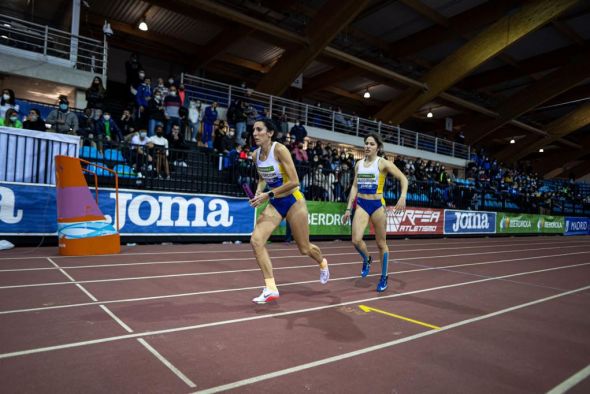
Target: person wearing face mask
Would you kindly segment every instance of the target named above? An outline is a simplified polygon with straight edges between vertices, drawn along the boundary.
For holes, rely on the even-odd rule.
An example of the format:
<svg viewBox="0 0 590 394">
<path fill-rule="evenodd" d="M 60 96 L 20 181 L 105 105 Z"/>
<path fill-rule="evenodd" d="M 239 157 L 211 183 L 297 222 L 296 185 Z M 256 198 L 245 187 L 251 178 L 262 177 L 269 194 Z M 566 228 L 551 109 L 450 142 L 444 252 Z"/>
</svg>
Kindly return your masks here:
<svg viewBox="0 0 590 394">
<path fill-rule="evenodd" d="M 13 109 L 11 108 L 6 111 L 5 116 L 4 118 L 0 118 L 0 126 L 15 128 L 23 128 L 23 124 L 22 123 L 18 118 L 18 113 Z"/>
<path fill-rule="evenodd" d="M 0 118 L 4 118 L 7 110 L 11 108 L 16 110 L 18 113 L 19 107 L 15 100 L 15 92 L 11 89 L 3 89 L 1 98 L 0 99 Z"/>
<path fill-rule="evenodd" d="M 148 142 L 147 131 L 144 129 L 140 129 L 139 132 L 133 134 L 130 141 L 130 160 L 138 177 L 141 178 L 143 177 L 142 172 L 144 170 L 144 166 L 151 161 L 151 157 L 147 153 L 145 147 Z"/>
<path fill-rule="evenodd" d="M 169 165 L 167 157 L 170 154 L 168 149 L 169 145 L 168 141 L 164 135 L 163 125 L 159 123 L 156 127 L 156 135 L 149 138 L 146 146 L 151 149 L 156 160 L 156 172 L 159 178 L 162 179 L 162 170 L 164 171 L 166 179 L 169 180 L 170 176 Z"/>
<path fill-rule="evenodd" d="M 307 136 L 307 131 L 303 125 L 302 124 L 300 120 L 295 121 L 295 125 L 291 128 L 290 133 L 291 137 L 295 139 L 295 143 L 303 142 L 305 137 Z"/>
<path fill-rule="evenodd" d="M 163 98 L 160 89 L 154 89 L 154 95 L 150 101 L 149 99 L 146 116 L 148 120 L 148 127 L 147 131 L 148 133 L 148 137 L 155 136 L 155 128 L 157 123 L 161 123 L 163 124 L 166 120 L 166 116 L 163 103 Z"/>
<path fill-rule="evenodd" d="M 74 135 L 78 133 L 78 118 L 74 112 L 70 111 L 69 104 L 66 96 L 60 96 L 59 104 L 58 108 L 50 112 L 46 120 L 47 123 L 51 125 L 51 131 L 64 134 L 72 134 Z"/>
<path fill-rule="evenodd" d="M 151 98 L 152 96 L 151 79 L 148 75 L 143 80 L 141 84 L 137 88 L 137 92 L 135 96 L 135 100 L 136 106 L 138 110 L 136 115 L 139 119 L 142 115 L 143 117 L 144 112 L 147 107 L 150 96 Z"/>
<path fill-rule="evenodd" d="M 125 109 L 123 112 L 121 117 L 118 123 L 124 136 L 131 134 L 134 128 L 135 124 L 134 118 L 131 116 L 131 112 L 129 109 Z"/>
<path fill-rule="evenodd" d="M 111 117 L 110 111 L 104 111 L 104 112 L 100 120 L 96 123 L 95 130 L 95 134 L 99 140 L 99 151 L 102 151 L 102 141 L 107 141 L 108 144 L 116 143 L 122 141 L 123 137 L 122 133 L 120 129 L 116 123 Z"/>
<path fill-rule="evenodd" d="M 45 121 L 41 117 L 39 110 L 35 108 L 31 108 L 27 117 L 27 119 L 23 124 L 23 128 L 25 129 L 41 131 L 46 131 Z"/>
<path fill-rule="evenodd" d="M 160 78 L 157 79 L 157 84 L 154 89 L 154 90 L 158 89 L 161 92 L 162 96 L 162 97 L 166 97 L 169 93 L 169 90 L 167 86 L 165 85 L 164 80 L 164 79 L 160 77 Z"/>
<path fill-rule="evenodd" d="M 94 77 L 93 81 L 89 88 L 86 91 L 86 95 L 87 107 L 93 110 L 98 109 L 103 109 L 104 105 L 104 100 L 106 95 L 106 91 L 103 85 L 102 79 L 99 77 Z"/>
<path fill-rule="evenodd" d="M 200 100 L 194 101 L 196 100 L 190 100 L 188 118 L 190 123 L 191 135 L 191 142 L 196 142 L 200 129 L 200 123 L 202 119 L 202 109 Z"/>
<path fill-rule="evenodd" d="M 169 89 L 169 95 L 164 98 L 164 106 L 166 118 L 167 119 L 166 126 L 166 135 L 169 135 L 173 125 L 180 125 L 180 116 L 179 112 L 181 105 L 182 107 L 181 101 L 178 95 L 177 89 L 173 84 Z"/>
</svg>

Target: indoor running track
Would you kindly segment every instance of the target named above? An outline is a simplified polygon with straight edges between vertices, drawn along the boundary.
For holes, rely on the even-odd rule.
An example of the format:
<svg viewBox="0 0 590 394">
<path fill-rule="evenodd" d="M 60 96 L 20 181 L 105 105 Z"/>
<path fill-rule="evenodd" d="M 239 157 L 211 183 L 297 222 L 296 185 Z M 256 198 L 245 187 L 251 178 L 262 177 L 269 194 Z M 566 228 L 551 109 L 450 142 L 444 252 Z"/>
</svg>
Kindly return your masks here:
<svg viewBox="0 0 590 394">
<path fill-rule="evenodd" d="M 279 243 L 268 245 L 282 297 L 270 305 L 253 305 L 250 300 L 259 294 L 263 280 L 248 244 L 232 245 L 222 244 L 125 247 L 121 255 L 84 257 L 58 257 L 56 248 L 20 248 L 0 253 L 0 385 L 3 393 L 40 392 L 63 393 L 154 393 L 229 392 L 412 393 L 451 392 L 463 393 L 590 392 L 590 237 L 545 237 L 391 240 L 390 287 L 383 295 L 374 292 L 380 269 L 374 241 L 367 242 L 374 259 L 372 275 L 361 280 L 359 257 L 349 242 L 327 242 L 319 244 L 331 267 L 331 282 L 321 286 L 318 267 L 308 258 L 299 255 L 296 246 Z"/>
</svg>

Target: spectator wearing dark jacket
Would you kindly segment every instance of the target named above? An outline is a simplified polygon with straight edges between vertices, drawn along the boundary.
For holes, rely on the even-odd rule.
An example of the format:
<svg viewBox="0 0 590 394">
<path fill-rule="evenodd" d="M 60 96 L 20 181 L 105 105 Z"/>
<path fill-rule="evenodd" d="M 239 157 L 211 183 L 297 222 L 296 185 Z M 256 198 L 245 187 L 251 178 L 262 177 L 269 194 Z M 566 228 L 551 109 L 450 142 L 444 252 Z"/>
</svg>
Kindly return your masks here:
<svg viewBox="0 0 590 394">
<path fill-rule="evenodd" d="M 41 131 L 46 131 L 47 127 L 46 128 L 45 122 L 42 118 L 39 110 L 35 108 L 31 108 L 27 117 L 27 119 L 23 124 L 23 128 L 25 129 Z"/>
<path fill-rule="evenodd" d="M 162 95 L 160 91 L 156 89 L 154 93 L 154 97 L 148 102 L 147 116 L 148 120 L 148 137 L 151 137 L 155 135 L 155 128 L 158 123 L 164 124 L 166 120 L 166 116 L 163 104 L 163 100 Z"/>
<path fill-rule="evenodd" d="M 169 135 L 173 125 L 180 125 L 180 116 L 179 112 L 181 107 L 182 107 L 182 103 L 175 86 L 171 85 L 169 89 L 169 95 L 164 98 L 164 107 L 167 121 L 166 128 L 166 135 Z"/>
<path fill-rule="evenodd" d="M 295 139 L 295 143 L 302 142 L 304 141 L 304 139 L 307 135 L 307 131 L 303 125 L 302 126 L 301 121 L 297 120 L 294 126 L 291 128 L 290 133 L 291 137 Z"/>
<path fill-rule="evenodd" d="M 60 96 L 59 104 L 59 108 L 50 112 L 46 120 L 51 126 L 51 131 L 64 134 L 78 134 L 78 118 L 74 112 L 70 111 L 68 98 L 64 96 Z"/>
<path fill-rule="evenodd" d="M 93 81 L 90 87 L 86 90 L 86 94 L 87 108 L 91 108 L 93 111 L 93 116 L 96 109 L 102 110 L 104 107 L 104 100 L 106 95 L 106 91 L 103 85 L 102 79 L 99 77 L 94 77 Z"/>
<path fill-rule="evenodd" d="M 100 119 L 96 122 L 95 129 L 95 135 L 101 140 L 105 140 L 111 142 L 119 142 L 123 140 L 123 136 L 121 131 L 116 122 L 112 119 L 109 111 L 105 111 Z"/>
</svg>

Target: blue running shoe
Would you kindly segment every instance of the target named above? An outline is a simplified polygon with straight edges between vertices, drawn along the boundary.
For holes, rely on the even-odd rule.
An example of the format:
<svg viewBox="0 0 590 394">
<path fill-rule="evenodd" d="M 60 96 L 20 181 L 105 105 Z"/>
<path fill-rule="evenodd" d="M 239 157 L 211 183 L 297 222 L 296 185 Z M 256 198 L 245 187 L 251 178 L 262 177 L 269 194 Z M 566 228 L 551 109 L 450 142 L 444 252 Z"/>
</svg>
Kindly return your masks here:
<svg viewBox="0 0 590 394">
<path fill-rule="evenodd" d="M 372 257 L 370 255 L 366 263 L 364 261 L 363 263 L 361 273 L 361 277 L 364 278 L 369 274 L 370 270 L 370 266 L 372 261 Z"/>
<path fill-rule="evenodd" d="M 384 276 L 382 275 L 376 289 L 377 292 L 382 292 L 386 290 L 388 286 L 388 275 Z"/>
</svg>

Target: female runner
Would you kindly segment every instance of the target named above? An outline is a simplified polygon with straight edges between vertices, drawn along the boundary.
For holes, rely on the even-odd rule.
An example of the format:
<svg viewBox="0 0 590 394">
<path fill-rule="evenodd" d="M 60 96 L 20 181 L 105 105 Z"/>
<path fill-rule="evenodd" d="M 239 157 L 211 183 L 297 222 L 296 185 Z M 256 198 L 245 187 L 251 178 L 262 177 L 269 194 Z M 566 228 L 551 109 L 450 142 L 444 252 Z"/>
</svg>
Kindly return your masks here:
<svg viewBox="0 0 590 394">
<path fill-rule="evenodd" d="M 259 266 L 264 276 L 265 286 L 261 294 L 252 300 L 254 303 L 263 304 L 279 298 L 279 292 L 274 279 L 272 265 L 266 246 L 268 240 L 271 234 L 284 218 L 289 222 L 293 237 L 301 254 L 309 256 L 315 260 L 320 266 L 320 281 L 323 285 L 329 281 L 329 273 L 327 260 L 322 256 L 320 249 L 309 241 L 308 212 L 303 195 L 299 189 L 299 179 L 290 153 L 284 145 L 273 141 L 277 133 L 275 124 L 269 119 L 263 119 L 255 122 L 253 129 L 253 136 L 255 143 L 258 147 L 253 153 L 259 175 L 259 180 L 255 196 L 250 201 L 251 206 L 258 207 L 267 200 L 269 203 L 257 220 L 250 242 Z M 264 193 L 266 186 L 271 190 Z"/>
<path fill-rule="evenodd" d="M 383 292 L 388 287 L 388 259 L 389 251 L 386 241 L 386 224 L 387 218 L 383 196 L 383 188 L 387 174 L 391 174 L 400 181 L 402 190 L 398 201 L 394 208 L 396 211 L 405 209 L 408 184 L 407 178 L 393 163 L 379 156 L 382 152 L 383 143 L 378 135 L 371 134 L 365 138 L 365 158 L 356 163 L 355 170 L 355 177 L 351 189 L 346 210 L 342 219 L 342 223 L 347 223 L 351 214 L 352 205 L 356 197 L 357 203 L 352 224 L 352 242 L 363 259 L 361 275 L 364 279 L 369 273 L 372 259 L 362 238 L 369 221 L 374 225 L 376 242 L 380 252 L 382 265 L 381 277 L 376 289 L 379 292 Z"/>
</svg>

